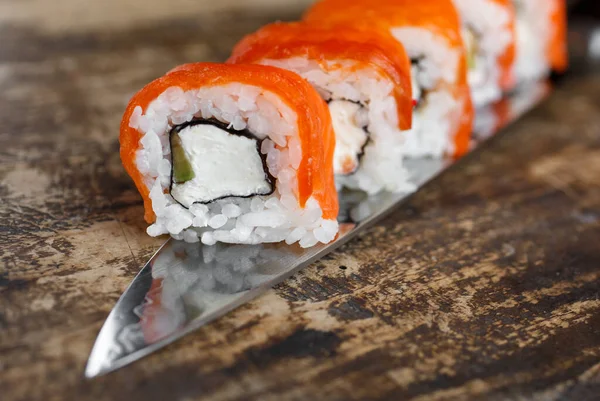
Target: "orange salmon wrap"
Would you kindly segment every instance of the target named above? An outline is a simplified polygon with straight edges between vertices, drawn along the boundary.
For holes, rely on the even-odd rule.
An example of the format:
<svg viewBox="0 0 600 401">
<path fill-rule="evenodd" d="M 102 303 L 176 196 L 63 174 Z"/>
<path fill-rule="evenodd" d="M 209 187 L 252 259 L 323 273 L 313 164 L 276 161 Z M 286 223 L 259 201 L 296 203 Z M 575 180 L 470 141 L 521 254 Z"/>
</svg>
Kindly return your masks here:
<svg viewBox="0 0 600 401">
<path fill-rule="evenodd" d="M 402 43 L 412 63 L 412 85 L 413 100 L 417 103 L 413 113 L 413 131 L 406 135 L 405 149 L 408 156 L 430 156 L 439 157 L 445 153 L 461 157 L 469 148 L 474 114 L 467 79 L 467 65 L 466 54 L 462 37 L 460 18 L 452 0 L 415 1 L 411 0 L 356 0 L 349 2 L 342 0 L 324 0 L 317 3 L 307 11 L 304 18 L 308 23 L 334 27 L 349 25 L 370 29 L 381 29 L 392 34 L 395 39 Z"/>
<path fill-rule="evenodd" d="M 334 157 L 334 169 L 339 184 L 373 193 L 383 190 L 394 191 L 405 191 L 413 188 L 404 166 L 403 148 L 406 132 L 411 129 L 413 106 L 411 83 L 411 63 L 402 45 L 384 30 L 368 30 L 347 26 L 333 29 L 304 23 L 273 23 L 242 39 L 235 47 L 228 63 L 256 63 L 286 68 L 299 74 L 308 80 L 328 103 L 332 117 L 337 145 Z"/>
<path fill-rule="evenodd" d="M 534 80 L 546 77 L 553 71 L 560 73 L 564 72 L 568 66 L 567 37 L 567 9 L 566 0 L 513 0 L 517 14 L 517 50 L 516 75 L 519 82 Z"/>
<path fill-rule="evenodd" d="M 514 69 L 516 54 L 516 15 L 512 0 L 454 0 L 462 20 L 462 30 L 467 51 L 469 84 L 471 88 L 473 101 L 476 106 L 480 107 L 500 99 L 505 91 L 512 89 L 515 85 Z"/>
<path fill-rule="evenodd" d="M 122 162 L 144 199 L 146 221 L 152 223 L 147 232 L 153 236 L 165 234 L 191 242 L 199 241 L 211 245 L 218 241 L 231 243 L 298 242 L 303 246 L 332 241 L 337 232 L 338 201 L 333 175 L 333 157 L 335 138 L 326 104 L 308 82 L 292 72 L 268 66 L 197 63 L 180 66 L 147 85 L 132 98 L 122 119 L 120 138 Z"/>
<path fill-rule="evenodd" d="M 550 18 L 551 21 L 550 26 L 551 31 L 550 38 L 546 46 L 546 50 L 547 58 L 552 69 L 553 70 L 560 73 L 564 72 L 568 67 L 567 34 L 567 7 L 566 0 L 547 0 L 551 7 Z"/>
</svg>

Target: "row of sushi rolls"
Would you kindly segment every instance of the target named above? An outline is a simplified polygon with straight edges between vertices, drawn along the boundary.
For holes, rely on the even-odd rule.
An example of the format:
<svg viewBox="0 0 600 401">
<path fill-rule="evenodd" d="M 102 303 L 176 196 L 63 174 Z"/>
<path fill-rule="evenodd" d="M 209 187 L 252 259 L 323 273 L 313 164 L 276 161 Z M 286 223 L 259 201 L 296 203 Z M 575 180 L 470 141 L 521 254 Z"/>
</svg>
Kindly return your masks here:
<svg viewBox="0 0 600 401">
<path fill-rule="evenodd" d="M 485 114 L 486 108 L 524 84 L 547 78 L 552 72 L 563 72 L 567 67 L 566 0 L 323 0 L 312 5 L 298 22 L 272 23 L 241 39 L 225 63 L 198 62 L 179 66 L 147 85 L 131 98 L 120 127 L 121 158 L 144 200 L 147 233 L 152 236 L 168 234 L 176 239 L 212 245 L 218 242 L 249 244 L 283 242 L 308 247 L 333 241 L 338 233 L 338 192 L 346 188 L 371 194 L 415 191 L 411 158 L 456 159 L 470 150 L 476 119 Z"/>
</svg>

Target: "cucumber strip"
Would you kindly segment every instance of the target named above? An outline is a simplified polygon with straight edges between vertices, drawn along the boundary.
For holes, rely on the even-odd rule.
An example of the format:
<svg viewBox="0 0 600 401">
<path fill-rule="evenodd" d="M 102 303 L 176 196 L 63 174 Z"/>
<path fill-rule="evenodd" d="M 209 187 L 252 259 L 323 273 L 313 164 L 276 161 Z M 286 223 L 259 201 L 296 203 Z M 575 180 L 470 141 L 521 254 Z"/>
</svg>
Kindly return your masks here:
<svg viewBox="0 0 600 401">
<path fill-rule="evenodd" d="M 171 137 L 172 168 L 172 173 L 173 181 L 178 184 L 184 183 L 194 178 L 195 176 L 192 166 L 184 150 L 178 133 L 173 133 Z"/>
</svg>

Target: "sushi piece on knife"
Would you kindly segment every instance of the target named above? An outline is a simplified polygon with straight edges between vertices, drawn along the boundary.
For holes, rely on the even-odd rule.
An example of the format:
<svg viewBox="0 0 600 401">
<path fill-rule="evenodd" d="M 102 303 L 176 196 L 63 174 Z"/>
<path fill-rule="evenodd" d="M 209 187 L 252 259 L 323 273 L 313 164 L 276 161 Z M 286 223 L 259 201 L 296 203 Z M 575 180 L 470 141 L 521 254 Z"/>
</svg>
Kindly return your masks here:
<svg viewBox="0 0 600 401">
<path fill-rule="evenodd" d="M 438 157 L 449 155 L 459 156 L 468 151 L 474 114 L 467 79 L 467 63 L 463 41 L 461 35 L 460 19 L 452 0 L 435 0 L 425 1 L 403 0 L 322 0 L 310 8 L 305 15 L 305 20 L 312 24 L 337 28 L 350 25 L 366 29 L 381 29 L 389 33 L 403 45 L 411 61 L 412 91 L 413 99 L 416 104 L 413 113 L 413 126 L 411 132 L 406 133 L 406 140 L 403 148 L 405 155 L 413 157 L 429 156 Z"/>
<path fill-rule="evenodd" d="M 334 170 L 338 184 L 372 193 L 383 190 L 394 191 L 410 191 L 415 188 L 409 181 L 409 175 L 404 166 L 404 144 L 407 133 L 411 126 L 413 108 L 410 72 L 411 64 L 402 46 L 388 32 L 344 27 L 329 29 L 302 23 L 276 23 L 264 27 L 242 39 L 234 49 L 229 63 L 256 63 L 284 68 L 296 72 L 308 80 L 328 103 L 336 136 L 336 146 L 334 158 Z"/>
<path fill-rule="evenodd" d="M 462 20 L 462 33 L 467 53 L 468 67 L 468 79 L 474 105 L 479 108 L 496 101 L 502 97 L 504 91 L 512 89 L 515 84 L 514 70 L 516 45 L 515 18 L 514 7 L 511 0 L 454 0 Z"/>
<path fill-rule="evenodd" d="M 567 43 L 567 9 L 566 0 L 513 0 L 516 9 L 517 27 L 517 52 L 515 72 L 518 81 L 523 82 L 535 80 L 546 77 L 553 71 L 560 73 L 564 72 L 568 66 Z"/>
<path fill-rule="evenodd" d="M 122 121 L 120 138 L 122 162 L 144 199 L 146 220 L 152 224 L 147 231 L 151 235 L 171 234 L 174 238 L 211 245 L 217 242 L 237 243 L 298 242 L 303 248 L 333 240 L 338 230 L 337 220 L 338 204 L 333 175 L 333 156 L 335 141 L 327 106 L 310 84 L 292 72 L 268 66 L 197 63 L 182 66 L 147 85 L 131 99 Z"/>
</svg>

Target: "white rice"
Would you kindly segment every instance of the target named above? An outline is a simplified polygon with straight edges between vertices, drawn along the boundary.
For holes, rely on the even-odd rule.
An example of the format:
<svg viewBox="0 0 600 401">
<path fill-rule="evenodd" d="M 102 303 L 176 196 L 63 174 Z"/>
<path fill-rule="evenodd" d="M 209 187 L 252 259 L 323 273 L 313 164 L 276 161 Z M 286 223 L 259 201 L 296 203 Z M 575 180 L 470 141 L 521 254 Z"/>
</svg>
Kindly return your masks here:
<svg viewBox="0 0 600 401">
<path fill-rule="evenodd" d="M 295 172 L 302 158 L 302 151 L 298 137 L 296 115 L 275 94 L 250 85 L 231 84 L 184 91 L 178 87 L 169 88 L 150 104 L 145 112 L 138 105 L 131 116 L 130 126 L 142 133 L 141 148 L 136 155 L 136 162 L 149 190 L 156 221 L 146 230 L 150 236 L 169 234 L 174 238 L 211 245 L 219 242 L 252 244 L 284 241 L 290 244 L 297 242 L 304 247 L 332 241 L 338 230 L 338 221 L 323 219 L 320 205 L 313 197 L 309 198 L 304 208 L 300 208 L 297 197 L 298 184 Z M 205 204 L 193 204 L 188 210 L 175 201 L 168 193 L 171 177 L 169 133 L 172 126 L 190 121 L 194 118 L 215 119 L 226 123 L 235 130 L 247 129 L 263 142 L 260 150 L 266 157 L 269 173 L 276 178 L 275 190 L 272 195 L 247 198 L 230 197 Z M 275 144 L 285 148 L 275 149 Z"/>
<path fill-rule="evenodd" d="M 511 20 L 511 15 L 505 8 L 490 0 L 454 0 L 463 21 L 463 31 L 469 28 L 478 34 L 478 47 L 480 51 L 477 55 L 476 68 L 469 71 L 469 80 L 473 102 L 476 107 L 483 106 L 502 97 L 502 89 L 499 84 L 499 80 L 501 72 L 496 60 L 502 55 L 514 39 L 514 33 L 509 27 Z"/>
<path fill-rule="evenodd" d="M 547 0 L 512 0 L 520 11 L 517 15 L 517 51 L 515 71 L 518 83 L 528 82 L 540 79 L 549 74 L 550 70 L 546 54 L 549 39 L 552 32 L 552 23 L 551 16 L 553 9 L 552 2 Z"/>
<path fill-rule="evenodd" d="M 455 84 L 460 54 L 456 51 L 450 48 L 444 38 L 437 37 L 427 29 L 419 28 L 403 27 L 390 30 L 394 37 L 403 44 L 410 59 L 420 59 L 418 69 L 413 67 L 413 84 L 419 87 L 413 87 L 413 93 L 422 92 L 427 92 L 421 105 L 413 112 L 413 128 L 405 133 L 406 139 L 403 150 L 406 157 L 434 157 L 438 158 L 454 152 L 453 123 L 458 105 L 456 99 L 443 87 Z"/>
<path fill-rule="evenodd" d="M 277 60 L 265 59 L 259 63 L 287 69 L 296 72 L 312 84 L 325 100 L 346 100 L 359 103 L 368 110 L 368 124 L 367 129 L 370 135 L 357 171 L 349 175 L 338 175 L 335 180 L 339 186 L 363 190 L 371 194 L 385 190 L 393 192 L 407 192 L 415 190 L 403 161 L 403 148 L 405 144 L 405 134 L 398 129 L 397 105 L 393 95 L 394 83 L 369 69 L 358 69 L 353 60 L 328 60 L 321 63 L 301 57 Z M 335 135 L 344 135 L 339 132 Z"/>
</svg>

